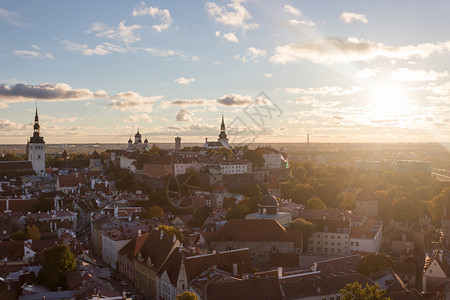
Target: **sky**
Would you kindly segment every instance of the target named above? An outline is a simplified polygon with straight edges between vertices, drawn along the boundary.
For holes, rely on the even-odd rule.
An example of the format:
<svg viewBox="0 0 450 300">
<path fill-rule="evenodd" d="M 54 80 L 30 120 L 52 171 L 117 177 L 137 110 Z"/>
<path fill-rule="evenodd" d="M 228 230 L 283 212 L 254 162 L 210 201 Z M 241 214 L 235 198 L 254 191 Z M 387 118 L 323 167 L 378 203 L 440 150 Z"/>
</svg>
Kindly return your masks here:
<svg viewBox="0 0 450 300">
<path fill-rule="evenodd" d="M 311 142 L 448 142 L 450 138 L 450 80 L 448 71 L 450 64 L 449 1 L 321 1 L 222 0 L 202 1 L 125 1 L 111 0 L 89 1 L 0 1 L 0 144 L 24 144 L 31 135 L 36 102 L 40 118 L 41 134 L 47 143 L 124 143 L 138 131 L 151 143 L 172 142 L 178 134 L 184 142 L 199 142 L 217 139 L 223 112 L 230 143 L 306 142 L 307 133 Z"/>
</svg>

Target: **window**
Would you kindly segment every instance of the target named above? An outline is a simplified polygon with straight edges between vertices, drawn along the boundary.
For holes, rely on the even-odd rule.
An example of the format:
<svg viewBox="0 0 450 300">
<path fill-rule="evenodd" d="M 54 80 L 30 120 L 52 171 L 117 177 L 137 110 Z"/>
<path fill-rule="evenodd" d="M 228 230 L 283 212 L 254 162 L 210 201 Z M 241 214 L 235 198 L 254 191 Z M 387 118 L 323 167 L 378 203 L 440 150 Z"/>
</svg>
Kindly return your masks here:
<svg viewBox="0 0 450 300">
<path fill-rule="evenodd" d="M 430 268 L 429 271 L 430 275 L 432 272 L 432 270 Z"/>
<path fill-rule="evenodd" d="M 317 241 L 317 244 L 320 244 L 320 241 Z"/>
<path fill-rule="evenodd" d="M 341 239 L 341 236 L 337 236 L 338 239 Z"/>
<path fill-rule="evenodd" d="M 321 250 L 321 249 L 322 248 L 318 247 L 316 248 L 319 253 Z"/>
<path fill-rule="evenodd" d="M 337 251 L 339 253 L 342 251 L 338 248 Z"/>
<path fill-rule="evenodd" d="M 328 245 L 328 242 L 325 241 L 324 244 L 327 245 Z"/>
<path fill-rule="evenodd" d="M 320 238 L 320 234 L 317 234 L 317 238 Z"/>
<path fill-rule="evenodd" d="M 324 248 L 324 252 L 328 252 L 328 248 Z"/>
<path fill-rule="evenodd" d="M 332 248 L 330 249 L 331 253 L 334 253 L 334 248 Z"/>
<path fill-rule="evenodd" d="M 359 242 L 356 242 L 356 246 L 359 246 Z"/>
<path fill-rule="evenodd" d="M 313 247 L 310 247 L 310 251 L 312 252 L 313 251 Z"/>
<path fill-rule="evenodd" d="M 349 245 L 354 246 L 354 242 L 350 242 L 352 243 Z"/>
<path fill-rule="evenodd" d="M 334 242 L 331 242 L 331 245 L 334 245 Z"/>
<path fill-rule="evenodd" d="M 328 238 L 328 235 L 324 235 L 324 238 Z"/>
<path fill-rule="evenodd" d="M 324 227 L 324 232 L 328 232 L 328 227 Z"/>
<path fill-rule="evenodd" d="M 308 241 L 311 243 L 309 244 L 313 244 L 313 241 L 312 240 Z"/>
<path fill-rule="evenodd" d="M 334 235 L 331 235 L 331 239 L 334 239 Z"/>
</svg>

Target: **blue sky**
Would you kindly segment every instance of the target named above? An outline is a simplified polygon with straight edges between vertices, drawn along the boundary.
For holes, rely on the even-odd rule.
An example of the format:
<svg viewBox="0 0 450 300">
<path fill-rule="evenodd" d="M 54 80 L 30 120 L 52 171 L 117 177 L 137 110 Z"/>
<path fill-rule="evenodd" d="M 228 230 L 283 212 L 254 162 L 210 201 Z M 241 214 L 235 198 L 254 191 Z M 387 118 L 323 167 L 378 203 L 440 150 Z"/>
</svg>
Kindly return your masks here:
<svg viewBox="0 0 450 300">
<path fill-rule="evenodd" d="M 0 46 L 0 143 L 25 143 L 31 132 L 36 100 L 41 118 L 41 131 L 47 143 L 124 142 L 135 133 L 137 127 L 150 142 L 172 142 L 177 133 L 187 142 L 202 142 L 206 136 L 215 140 L 219 132 L 220 118 L 223 111 L 231 142 L 305 142 L 307 132 L 314 142 L 444 142 L 450 138 L 449 97 L 450 93 L 449 68 L 450 39 L 446 31 L 450 22 L 446 14 L 450 9 L 448 1 L 265 1 L 109 1 L 0 1 L 0 31 L 2 35 Z"/>
</svg>

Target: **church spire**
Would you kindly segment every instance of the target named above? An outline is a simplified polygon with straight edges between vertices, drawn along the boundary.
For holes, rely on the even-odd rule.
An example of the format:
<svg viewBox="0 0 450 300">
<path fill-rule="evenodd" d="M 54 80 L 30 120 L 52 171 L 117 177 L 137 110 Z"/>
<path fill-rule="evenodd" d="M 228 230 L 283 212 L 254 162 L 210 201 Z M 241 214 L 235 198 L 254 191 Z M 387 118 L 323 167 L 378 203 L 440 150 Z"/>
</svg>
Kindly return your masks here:
<svg viewBox="0 0 450 300">
<path fill-rule="evenodd" d="M 227 136 L 225 132 L 225 129 L 224 116 L 222 112 L 222 117 L 221 130 L 220 132 L 219 139 L 223 139 L 223 140 L 227 138 Z"/>
<path fill-rule="evenodd" d="M 39 136 L 40 130 L 39 120 L 37 106 L 37 100 L 36 102 L 36 106 L 34 127 L 34 135 L 35 135 Z"/>
</svg>

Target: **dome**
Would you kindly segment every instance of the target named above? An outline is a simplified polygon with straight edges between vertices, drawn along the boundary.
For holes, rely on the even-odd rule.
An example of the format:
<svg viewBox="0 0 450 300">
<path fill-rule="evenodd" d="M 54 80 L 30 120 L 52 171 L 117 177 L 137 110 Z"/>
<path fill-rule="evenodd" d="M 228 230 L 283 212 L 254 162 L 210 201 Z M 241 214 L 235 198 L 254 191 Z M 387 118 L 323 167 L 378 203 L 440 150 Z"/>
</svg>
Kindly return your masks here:
<svg viewBox="0 0 450 300">
<path fill-rule="evenodd" d="M 262 197 L 258 205 L 260 207 L 278 207 L 278 205 L 279 205 L 277 200 L 273 195 L 267 194 Z"/>
<path fill-rule="evenodd" d="M 128 141 L 128 143 L 132 143 L 131 137 Z"/>
<path fill-rule="evenodd" d="M 141 134 L 138 132 L 140 131 L 138 131 L 135 136 L 135 138 L 141 138 Z"/>
<path fill-rule="evenodd" d="M 145 138 L 144 143 L 148 143 L 148 140 L 149 139 Z"/>
</svg>

